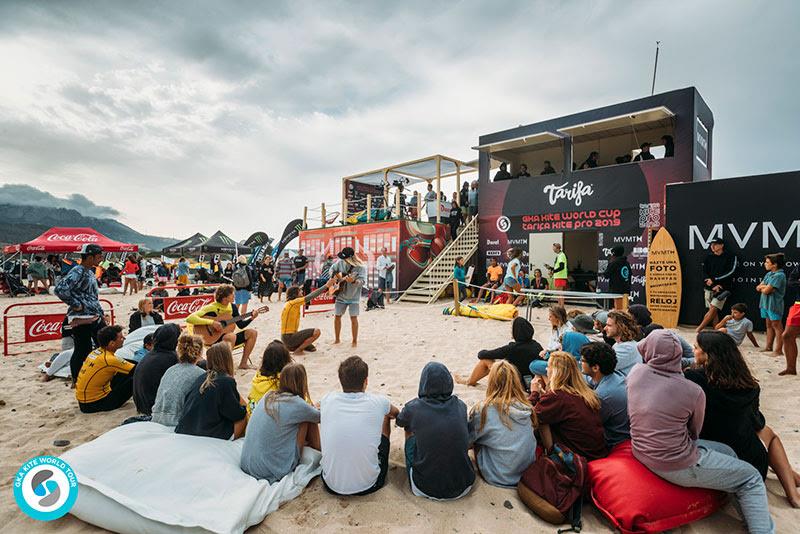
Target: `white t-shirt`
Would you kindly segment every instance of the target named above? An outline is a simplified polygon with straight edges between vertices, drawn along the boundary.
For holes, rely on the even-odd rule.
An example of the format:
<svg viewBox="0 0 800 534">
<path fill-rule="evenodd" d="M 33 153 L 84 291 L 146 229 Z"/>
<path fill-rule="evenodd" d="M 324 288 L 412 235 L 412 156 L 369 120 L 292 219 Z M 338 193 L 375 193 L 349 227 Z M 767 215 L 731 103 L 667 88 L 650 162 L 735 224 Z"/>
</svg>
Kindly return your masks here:
<svg viewBox="0 0 800 534">
<path fill-rule="evenodd" d="M 378 274 L 379 278 L 386 278 L 387 273 L 387 269 L 393 265 L 394 263 L 389 256 L 385 256 L 381 255 L 378 259 L 376 265 L 378 270 Z"/>
<path fill-rule="evenodd" d="M 321 425 L 320 432 L 321 437 L 323 478 L 328 487 L 337 493 L 347 495 L 358 493 L 371 488 L 377 480 L 380 473 L 378 454 L 384 418 L 390 411 L 391 404 L 388 398 L 363 392 L 359 393 L 331 392 L 320 400 Z"/>
</svg>

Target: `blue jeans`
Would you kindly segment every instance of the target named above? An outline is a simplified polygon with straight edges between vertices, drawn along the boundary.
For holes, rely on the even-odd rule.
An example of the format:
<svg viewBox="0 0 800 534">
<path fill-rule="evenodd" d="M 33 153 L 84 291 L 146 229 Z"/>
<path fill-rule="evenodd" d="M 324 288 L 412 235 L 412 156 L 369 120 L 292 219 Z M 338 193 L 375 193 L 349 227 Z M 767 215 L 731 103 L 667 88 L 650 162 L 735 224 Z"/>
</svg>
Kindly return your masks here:
<svg viewBox="0 0 800 534">
<path fill-rule="evenodd" d="M 776 531 L 769 512 L 765 485 L 757 469 L 748 463 L 738 459 L 732 449 L 726 445 L 713 441 L 699 440 L 696 442 L 700 455 L 697 464 L 685 469 L 674 471 L 652 471 L 657 475 L 674 484 L 685 487 L 698 487 L 719 490 L 735 494 L 738 502 L 738 508 L 747 525 L 748 532 L 752 534 L 771 534 Z"/>
</svg>

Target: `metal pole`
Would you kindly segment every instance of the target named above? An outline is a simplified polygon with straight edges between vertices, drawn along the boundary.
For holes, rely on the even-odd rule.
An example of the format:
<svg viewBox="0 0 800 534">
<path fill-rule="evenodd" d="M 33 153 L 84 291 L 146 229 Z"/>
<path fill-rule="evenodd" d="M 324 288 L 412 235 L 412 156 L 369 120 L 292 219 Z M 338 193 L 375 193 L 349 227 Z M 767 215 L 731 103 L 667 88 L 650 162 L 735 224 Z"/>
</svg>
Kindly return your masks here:
<svg viewBox="0 0 800 534">
<path fill-rule="evenodd" d="M 654 91 L 656 80 L 657 67 L 658 61 L 659 49 L 660 41 L 656 41 L 656 49 L 654 65 L 653 77 L 651 89 L 651 97 L 654 93 Z"/>
</svg>

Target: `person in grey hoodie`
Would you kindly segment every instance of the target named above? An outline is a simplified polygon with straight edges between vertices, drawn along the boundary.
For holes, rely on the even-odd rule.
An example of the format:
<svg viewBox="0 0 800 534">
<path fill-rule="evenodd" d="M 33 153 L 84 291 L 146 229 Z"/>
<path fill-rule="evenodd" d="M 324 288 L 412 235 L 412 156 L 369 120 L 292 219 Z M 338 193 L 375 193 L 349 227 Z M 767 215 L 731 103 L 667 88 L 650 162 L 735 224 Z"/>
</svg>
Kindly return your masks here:
<svg viewBox="0 0 800 534">
<path fill-rule="evenodd" d="M 427 497 L 436 500 L 453 500 L 468 494 L 475 480 L 475 472 L 468 454 L 470 440 L 466 404 L 453 394 L 453 379 L 446 366 L 437 362 L 429 362 L 422 370 L 417 398 L 408 402 L 396 418 L 397 426 L 406 429 L 405 453 L 407 470 L 412 491 L 417 496 Z"/>
<path fill-rule="evenodd" d="M 166 426 L 177 426 L 183 412 L 185 397 L 198 377 L 205 374 L 205 370 L 197 365 L 202 355 L 203 343 L 201 336 L 184 334 L 179 337 L 176 349 L 178 357 L 178 363 L 169 367 L 161 378 L 152 411 L 152 421 Z"/>
<path fill-rule="evenodd" d="M 628 408 L 633 455 L 654 473 L 664 479 L 679 486 L 708 488 L 734 493 L 750 533 L 774 533 L 774 524 L 769 513 L 765 485 L 757 469 L 738 458 L 729 446 L 713 441 L 698 439 L 704 420 L 706 403 L 705 394 L 700 386 L 684 378 L 681 367 L 682 348 L 676 334 L 666 330 L 656 330 L 638 344 L 639 351 L 643 354 L 645 365 L 635 366 L 627 377 Z"/>
</svg>

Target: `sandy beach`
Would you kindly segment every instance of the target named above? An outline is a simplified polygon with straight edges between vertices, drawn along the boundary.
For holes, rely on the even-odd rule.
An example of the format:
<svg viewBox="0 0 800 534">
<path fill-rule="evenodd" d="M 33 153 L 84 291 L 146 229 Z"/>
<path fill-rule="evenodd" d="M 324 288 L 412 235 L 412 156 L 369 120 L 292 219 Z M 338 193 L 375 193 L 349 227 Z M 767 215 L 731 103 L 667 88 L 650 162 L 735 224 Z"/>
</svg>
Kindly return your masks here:
<svg viewBox="0 0 800 534">
<path fill-rule="evenodd" d="M 416 396 L 420 371 L 426 362 L 434 360 L 444 363 L 453 372 L 469 374 L 479 349 L 495 347 L 510 341 L 510 323 L 441 315 L 447 300 L 428 307 L 405 304 L 393 305 L 384 310 L 362 312 L 359 347 L 349 347 L 349 325 L 345 320 L 342 345 L 331 346 L 333 325 L 330 313 L 308 315 L 301 326 L 322 329 L 318 352 L 297 358 L 308 370 L 311 394 L 315 400 L 339 386 L 336 371 L 339 361 L 355 353 L 370 364 L 369 391 L 386 395 L 399 407 Z M 502 490 L 478 480 L 470 495 L 456 502 L 437 503 L 411 495 L 404 468 L 402 432 L 395 428 L 392 436 L 389 476 L 385 488 L 368 497 L 340 498 L 326 494 L 318 477 L 300 496 L 247 532 L 510 532 L 514 531 L 555 532 L 556 528 L 538 519 L 523 506 L 514 490 Z M 57 348 L 57 342 L 49 343 L 54 350 L 0 358 L 0 370 L 0 532 L 95 532 L 101 530 L 70 515 L 47 524 L 33 521 L 19 511 L 12 497 L 12 477 L 23 462 L 32 456 L 47 454 L 56 455 L 93 439 L 136 413 L 132 401 L 116 412 L 88 415 L 80 413 L 72 391 L 63 379 L 40 383 L 38 364 Z M 800 406 L 800 378 L 777 376 L 784 364 L 783 358 L 760 353 L 746 342 L 742 345 L 748 362 L 761 384 L 761 408 L 770 426 L 779 434 L 796 469 L 800 466 L 800 414 L 790 408 Z M 796 532 L 800 512 L 789 508 L 775 474 L 770 472 L 767 482 L 770 510 L 780 533 Z M 724 510 L 707 519 L 684 528 L 679 532 L 744 532 L 730 503 Z M 253 361 L 257 366 L 265 344 L 279 336 L 280 303 L 273 303 L 270 312 L 256 320 L 259 337 Z M 120 322 L 124 324 L 141 293 L 135 296 L 106 295 L 114 305 Z M 590 505 L 584 508 L 584 533 L 613 531 Z M 456 394 L 469 405 L 483 397 L 485 385 L 472 388 L 456 384 Z M 537 309 L 533 322 L 539 342 L 547 339 L 546 311 Z M 254 371 L 236 372 L 239 391 L 246 396 Z M 42 296 L 23 299 L 3 298 L 3 308 L 14 302 L 53 301 L 53 297 Z M 693 339 L 692 329 L 684 328 L 679 331 L 690 343 Z M 53 446 L 54 440 L 69 440 L 69 446 L 61 448 Z M 763 346 L 764 334 L 757 334 L 758 342 Z"/>
</svg>

